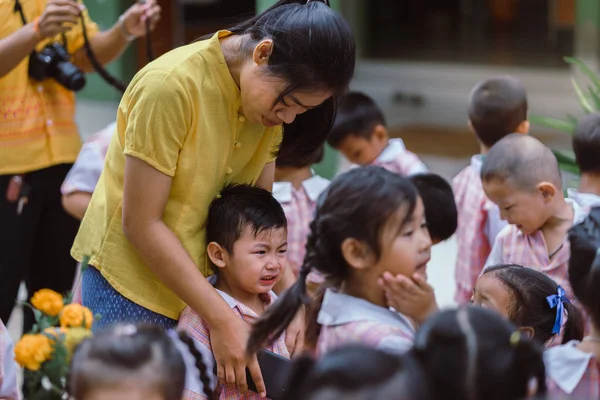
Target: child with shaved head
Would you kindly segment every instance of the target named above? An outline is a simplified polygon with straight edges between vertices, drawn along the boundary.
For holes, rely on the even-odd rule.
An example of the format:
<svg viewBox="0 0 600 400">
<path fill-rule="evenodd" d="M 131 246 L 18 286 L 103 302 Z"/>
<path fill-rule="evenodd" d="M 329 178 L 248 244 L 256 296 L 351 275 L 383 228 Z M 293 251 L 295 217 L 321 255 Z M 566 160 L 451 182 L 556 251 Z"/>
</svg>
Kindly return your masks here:
<svg viewBox="0 0 600 400">
<path fill-rule="evenodd" d="M 570 254 L 567 232 L 572 226 L 585 218 L 587 211 L 571 200 L 564 198 L 558 164 L 553 152 L 533 137 L 514 134 L 506 137 L 493 146 L 483 163 L 481 173 L 483 188 L 489 199 L 499 207 L 500 216 L 510 224 L 499 233 L 485 267 L 501 264 L 518 264 L 541 271 L 553 279 L 567 291 L 568 297 L 572 300 L 572 292 L 568 279 L 568 262 Z"/>
</svg>

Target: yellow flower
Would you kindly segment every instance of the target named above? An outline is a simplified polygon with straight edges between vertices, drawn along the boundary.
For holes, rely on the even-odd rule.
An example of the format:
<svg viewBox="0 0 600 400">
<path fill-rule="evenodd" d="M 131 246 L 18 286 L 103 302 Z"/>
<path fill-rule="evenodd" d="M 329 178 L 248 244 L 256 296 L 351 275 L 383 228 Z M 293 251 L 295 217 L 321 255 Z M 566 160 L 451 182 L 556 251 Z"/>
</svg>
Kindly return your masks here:
<svg viewBox="0 0 600 400">
<path fill-rule="evenodd" d="M 14 348 L 15 360 L 18 364 L 27 369 L 33 371 L 37 371 L 45 361 L 47 361 L 51 357 L 53 350 L 50 339 L 46 336 L 42 334 L 25 334 L 19 341 Z"/>
<path fill-rule="evenodd" d="M 77 347 L 83 340 L 93 336 L 91 330 L 83 328 L 73 328 L 69 330 L 65 336 L 64 344 L 68 352 L 69 362 L 74 352 Z"/>
<path fill-rule="evenodd" d="M 91 311 L 86 307 L 82 306 L 78 304 L 70 304 L 65 306 L 61 313 L 60 318 L 60 323 L 61 327 L 65 328 L 70 327 L 80 327 L 84 326 L 89 329 L 91 328 L 93 321 L 93 315 Z M 85 325 L 83 324 L 85 320 Z"/>
<path fill-rule="evenodd" d="M 31 299 L 32 306 L 46 314 L 50 316 L 56 316 L 60 313 L 63 308 L 63 297 L 58 293 L 52 290 L 48 289 L 41 289 L 35 293 Z"/>
</svg>

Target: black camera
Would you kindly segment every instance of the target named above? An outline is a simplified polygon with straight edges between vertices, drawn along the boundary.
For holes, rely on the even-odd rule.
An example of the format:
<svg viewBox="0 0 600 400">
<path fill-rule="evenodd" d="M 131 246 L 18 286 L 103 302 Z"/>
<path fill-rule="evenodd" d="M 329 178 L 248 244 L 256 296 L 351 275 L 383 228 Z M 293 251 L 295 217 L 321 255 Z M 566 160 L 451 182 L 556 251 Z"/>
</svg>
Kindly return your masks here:
<svg viewBox="0 0 600 400">
<path fill-rule="evenodd" d="M 74 91 L 80 91 L 85 85 L 86 81 L 84 73 L 80 69 L 70 62 L 70 56 L 62 44 L 56 42 L 48 45 L 38 52 L 34 52 L 30 55 L 29 62 L 29 76 L 39 81 L 49 78 L 53 78 L 60 84 L 69 90 Z"/>
</svg>

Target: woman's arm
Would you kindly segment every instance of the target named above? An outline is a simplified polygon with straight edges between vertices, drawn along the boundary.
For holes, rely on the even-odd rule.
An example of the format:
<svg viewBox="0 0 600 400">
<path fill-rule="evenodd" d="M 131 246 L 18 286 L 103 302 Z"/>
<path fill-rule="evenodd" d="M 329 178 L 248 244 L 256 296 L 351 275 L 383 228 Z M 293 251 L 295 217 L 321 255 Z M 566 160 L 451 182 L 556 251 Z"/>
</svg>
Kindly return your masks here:
<svg viewBox="0 0 600 400">
<path fill-rule="evenodd" d="M 162 219 L 170 190 L 172 178 L 162 173 L 143 161 L 131 156 L 126 156 L 124 182 L 123 205 L 123 229 L 126 236 L 136 249 L 147 266 L 162 282 L 206 321 L 211 330 L 211 342 L 218 368 L 218 377 L 222 383 L 235 384 L 245 394 L 247 387 L 245 368 L 249 368 L 259 391 L 265 394 L 264 385 L 256 357 L 246 358 L 245 349 L 249 333 L 249 326 L 236 316 L 226 303 L 203 276 L 177 237 L 164 223 Z"/>
<path fill-rule="evenodd" d="M 82 220 L 88 207 L 92 197 L 92 193 L 84 192 L 74 192 L 62 196 L 62 203 L 63 207 L 68 214 L 79 220 Z"/>
<path fill-rule="evenodd" d="M 269 191 L 272 191 L 275 174 L 275 162 L 270 162 L 265 165 L 259 177 L 256 182 L 256 185 L 261 187 Z"/>
</svg>

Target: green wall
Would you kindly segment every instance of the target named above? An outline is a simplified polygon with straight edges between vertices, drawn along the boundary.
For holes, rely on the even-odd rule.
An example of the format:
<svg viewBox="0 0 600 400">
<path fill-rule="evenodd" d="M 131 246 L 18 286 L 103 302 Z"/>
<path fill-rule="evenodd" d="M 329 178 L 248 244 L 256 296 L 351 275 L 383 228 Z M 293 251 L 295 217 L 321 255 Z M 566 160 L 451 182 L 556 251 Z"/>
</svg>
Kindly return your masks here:
<svg viewBox="0 0 600 400">
<path fill-rule="evenodd" d="M 330 179 L 334 177 L 337 171 L 339 162 L 339 156 L 337 152 L 326 144 L 324 160 L 322 162 L 314 166 L 314 169 L 317 174 L 326 178 Z M 256 0 L 257 12 L 262 12 L 276 1 L 273 0 Z M 340 8 L 340 0 L 331 0 L 330 4 L 332 8 L 339 12 Z"/>
<path fill-rule="evenodd" d="M 100 30 L 105 30 L 110 28 L 133 1 L 117 0 L 83 0 L 89 12 L 91 19 L 99 25 Z M 84 89 L 76 95 L 80 98 L 96 100 L 120 101 L 121 93 L 105 82 L 102 79 L 97 73 L 87 74 L 87 83 Z M 136 71 L 137 62 L 135 42 L 133 42 L 122 56 L 111 63 L 107 68 L 110 73 L 127 83 L 132 78 Z"/>
</svg>

